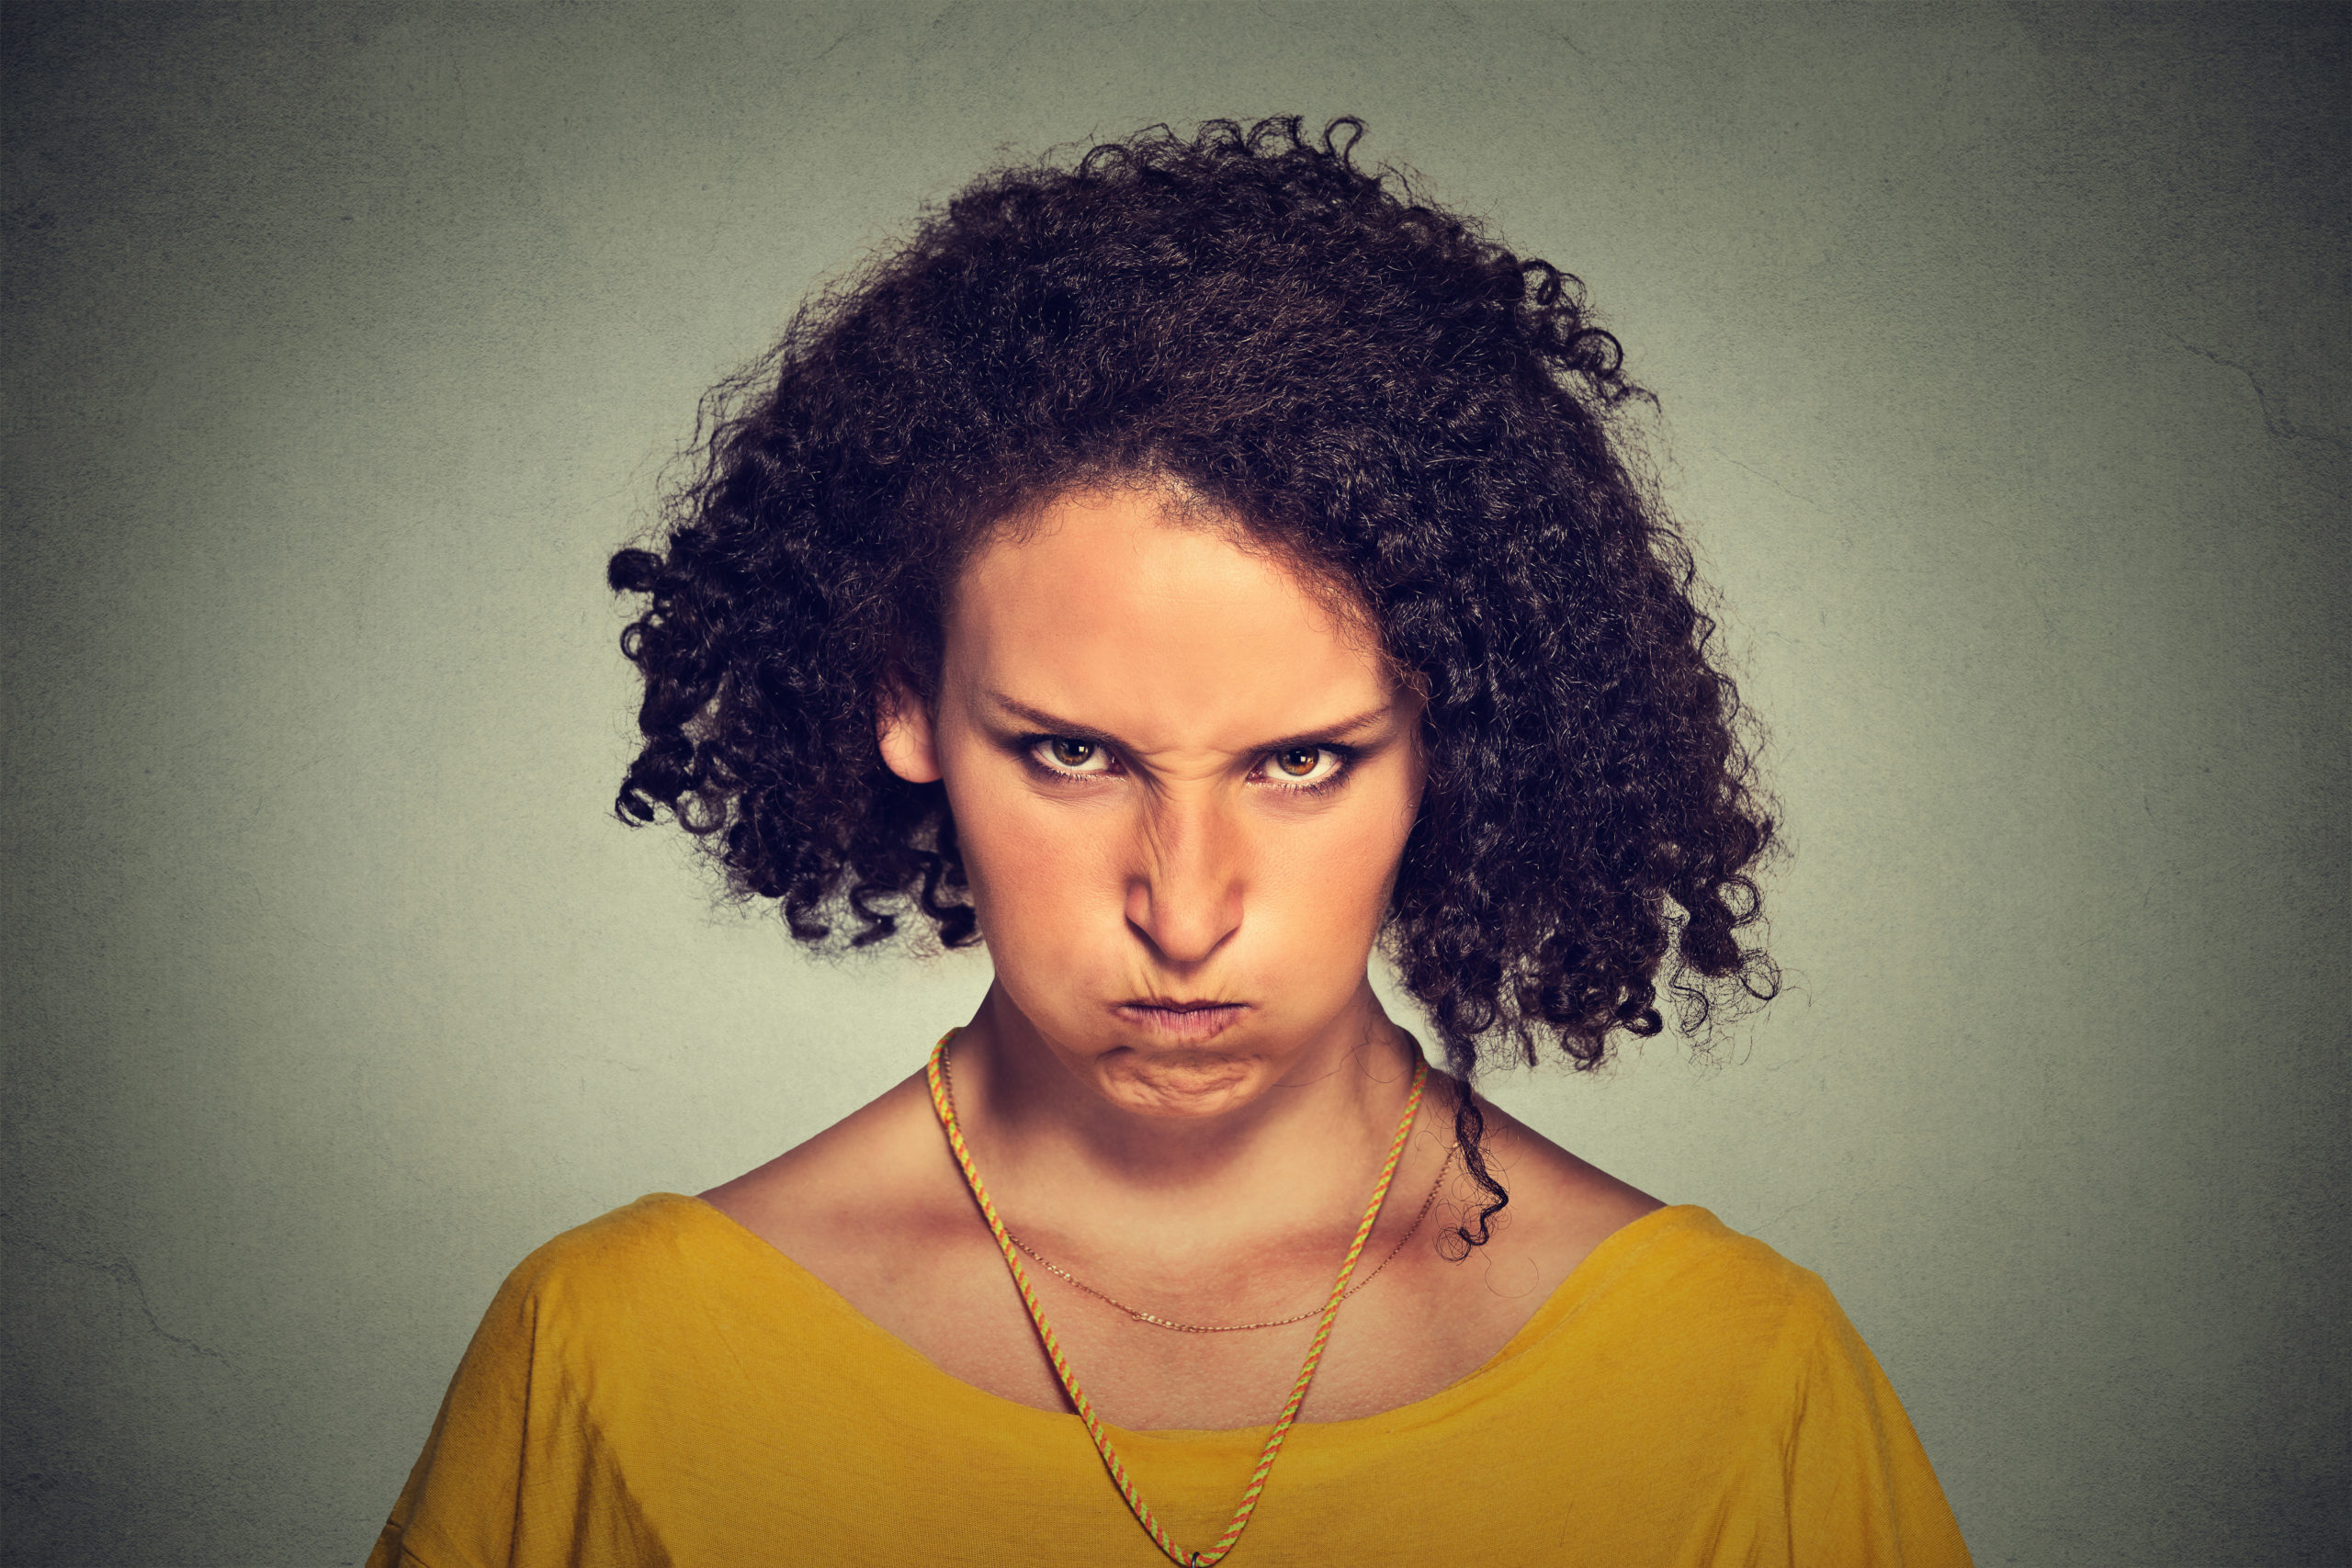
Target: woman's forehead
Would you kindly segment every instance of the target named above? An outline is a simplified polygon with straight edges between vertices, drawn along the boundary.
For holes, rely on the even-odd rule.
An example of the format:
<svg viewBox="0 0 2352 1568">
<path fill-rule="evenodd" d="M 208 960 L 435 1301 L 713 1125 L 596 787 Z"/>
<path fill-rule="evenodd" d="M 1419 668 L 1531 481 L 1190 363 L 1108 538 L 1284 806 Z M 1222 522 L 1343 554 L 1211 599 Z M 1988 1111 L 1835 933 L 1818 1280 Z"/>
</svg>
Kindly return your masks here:
<svg viewBox="0 0 2352 1568">
<path fill-rule="evenodd" d="M 1238 531 L 1148 489 L 1081 491 L 1052 501 L 981 548 L 961 572 L 948 614 L 947 682 L 1058 716 L 1139 746 L 1249 746 L 1322 728 L 1389 704 L 1395 694 L 1386 662 L 1359 625 L 1339 612 L 1330 593 L 1272 551 L 1244 547 Z"/>
</svg>

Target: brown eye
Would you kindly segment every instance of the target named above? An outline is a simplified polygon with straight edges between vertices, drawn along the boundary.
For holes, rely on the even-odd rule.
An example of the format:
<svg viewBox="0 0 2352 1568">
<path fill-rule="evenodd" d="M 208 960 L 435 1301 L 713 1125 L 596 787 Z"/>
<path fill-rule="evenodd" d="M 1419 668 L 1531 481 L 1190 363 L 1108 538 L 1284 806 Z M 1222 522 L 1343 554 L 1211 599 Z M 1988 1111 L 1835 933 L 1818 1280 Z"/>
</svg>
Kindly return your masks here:
<svg viewBox="0 0 2352 1568">
<path fill-rule="evenodd" d="M 1053 760 L 1068 769 L 1082 769 L 1096 754 L 1098 748 L 1089 741 L 1057 737 L 1046 743 Z"/>
<path fill-rule="evenodd" d="M 1255 776 L 1283 790 L 1316 792 L 1335 781 L 1348 764 L 1345 755 L 1328 747 L 1298 746 L 1283 748 L 1268 755 Z"/>
</svg>

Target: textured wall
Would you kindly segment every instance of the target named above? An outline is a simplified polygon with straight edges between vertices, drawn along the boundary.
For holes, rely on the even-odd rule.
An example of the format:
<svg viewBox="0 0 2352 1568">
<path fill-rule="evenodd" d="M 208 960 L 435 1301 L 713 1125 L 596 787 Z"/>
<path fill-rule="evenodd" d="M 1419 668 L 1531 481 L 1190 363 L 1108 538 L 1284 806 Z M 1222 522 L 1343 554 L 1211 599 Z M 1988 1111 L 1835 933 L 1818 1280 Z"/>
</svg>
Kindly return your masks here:
<svg viewBox="0 0 2352 1568">
<path fill-rule="evenodd" d="M 1711 1070 L 1657 1041 L 1604 1078 L 1498 1078 L 1494 1091 L 1565 1142 L 1666 1197 L 1705 1203 L 1827 1277 L 1903 1391 L 1982 1562 L 2086 1565 L 2341 1562 L 2346 1556 L 2346 11 L 2337 8 L 1674 10 L 1463 6 L 426 6 L 12 5 L 6 8 L 7 1331 L 6 1553 L 25 1563 L 332 1564 L 364 1554 L 492 1286 L 537 1240 L 645 1191 L 704 1187 L 799 1139 L 904 1073 L 985 985 L 985 960 L 812 967 L 768 924 L 716 913 L 676 842 L 610 822 L 629 699 L 601 559 L 634 528 L 705 385 L 763 346 L 796 299 L 996 154 L 1216 114 L 1359 112 L 1434 193 L 1581 275 L 1664 405 L 1669 486 L 1724 592 L 1795 851 L 1770 888 L 1791 993 Z"/>
</svg>

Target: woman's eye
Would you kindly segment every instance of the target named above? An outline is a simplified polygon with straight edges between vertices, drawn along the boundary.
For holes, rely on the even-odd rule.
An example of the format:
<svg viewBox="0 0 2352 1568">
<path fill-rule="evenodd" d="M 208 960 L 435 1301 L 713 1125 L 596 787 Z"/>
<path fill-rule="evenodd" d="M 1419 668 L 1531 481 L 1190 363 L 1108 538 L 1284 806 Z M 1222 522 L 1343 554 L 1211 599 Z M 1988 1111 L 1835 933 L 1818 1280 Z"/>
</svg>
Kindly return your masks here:
<svg viewBox="0 0 2352 1568">
<path fill-rule="evenodd" d="M 1328 748 L 1301 746 L 1286 748 L 1272 753 L 1262 770 L 1263 776 L 1285 788 L 1309 788 L 1329 781 L 1340 771 L 1342 761 L 1340 754 Z"/>
<path fill-rule="evenodd" d="M 1083 739 L 1057 737 L 1040 741 L 1033 750 L 1057 772 L 1068 773 L 1098 774 L 1108 771 L 1109 759 L 1102 748 L 1096 743 Z"/>
</svg>

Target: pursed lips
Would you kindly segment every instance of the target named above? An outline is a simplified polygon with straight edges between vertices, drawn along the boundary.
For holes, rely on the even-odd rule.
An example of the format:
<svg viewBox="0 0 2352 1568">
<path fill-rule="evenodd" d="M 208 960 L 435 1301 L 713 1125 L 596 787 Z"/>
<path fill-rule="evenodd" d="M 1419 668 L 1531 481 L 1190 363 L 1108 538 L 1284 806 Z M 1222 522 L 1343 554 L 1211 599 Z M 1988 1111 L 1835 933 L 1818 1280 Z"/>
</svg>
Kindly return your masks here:
<svg viewBox="0 0 2352 1568">
<path fill-rule="evenodd" d="M 1184 1001 L 1156 998 L 1118 1003 L 1114 1011 L 1154 1036 L 1170 1041 L 1195 1043 L 1213 1038 L 1236 1023 L 1248 1010 L 1249 1003 L 1203 1000 Z"/>
</svg>

